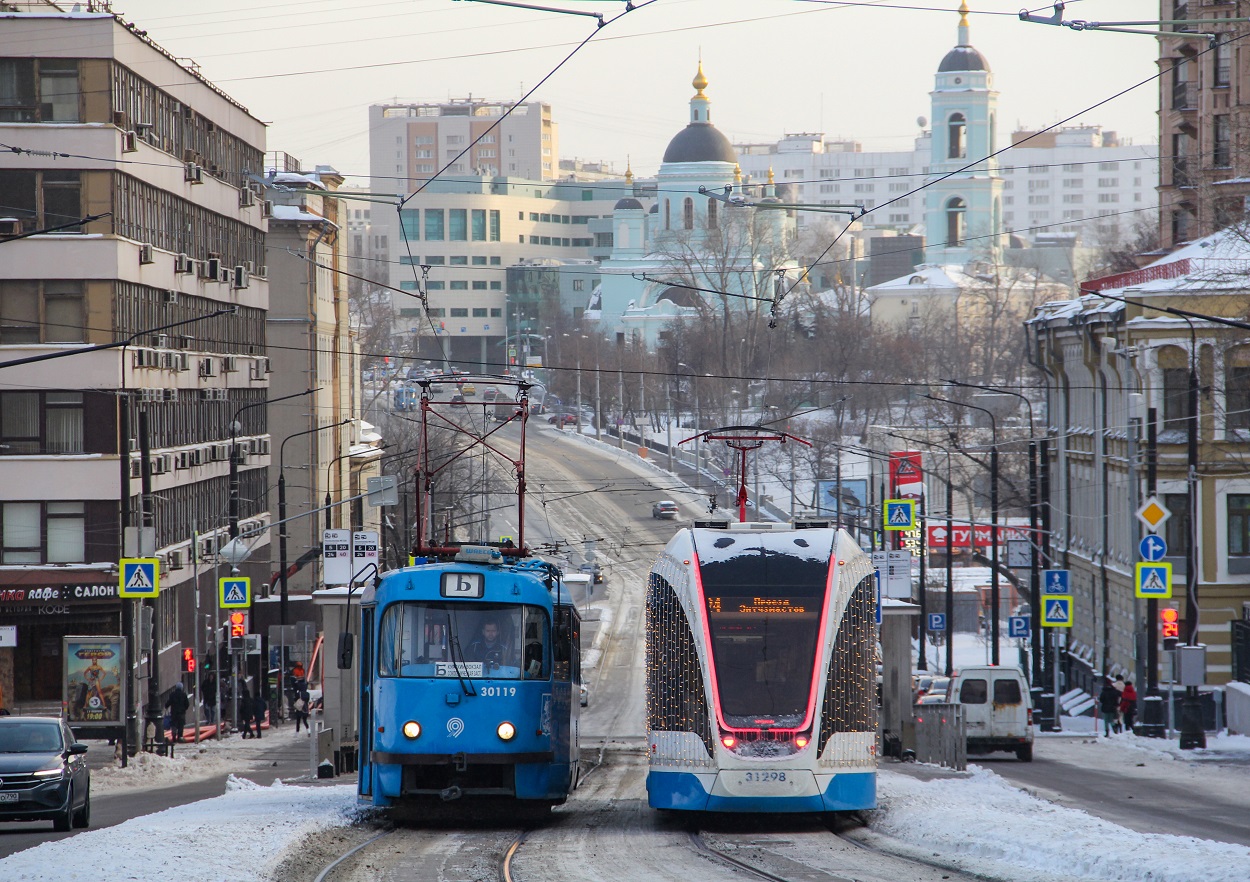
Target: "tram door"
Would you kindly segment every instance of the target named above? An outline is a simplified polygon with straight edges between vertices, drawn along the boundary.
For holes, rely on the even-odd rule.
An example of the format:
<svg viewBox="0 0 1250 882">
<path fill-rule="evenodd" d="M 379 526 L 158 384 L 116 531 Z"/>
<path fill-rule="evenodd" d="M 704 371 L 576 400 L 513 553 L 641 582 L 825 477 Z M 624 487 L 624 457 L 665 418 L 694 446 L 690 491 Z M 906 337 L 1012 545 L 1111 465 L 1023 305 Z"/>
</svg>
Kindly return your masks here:
<svg viewBox="0 0 1250 882">
<path fill-rule="evenodd" d="M 372 794 L 372 743 L 374 731 L 373 718 L 373 680 L 372 676 L 375 666 L 373 659 L 375 652 L 373 633 L 374 608 L 363 608 L 362 612 L 361 625 L 361 634 L 360 671 L 358 681 L 360 685 L 360 707 L 359 728 L 360 752 L 359 791 L 361 795 L 368 796 Z"/>
</svg>

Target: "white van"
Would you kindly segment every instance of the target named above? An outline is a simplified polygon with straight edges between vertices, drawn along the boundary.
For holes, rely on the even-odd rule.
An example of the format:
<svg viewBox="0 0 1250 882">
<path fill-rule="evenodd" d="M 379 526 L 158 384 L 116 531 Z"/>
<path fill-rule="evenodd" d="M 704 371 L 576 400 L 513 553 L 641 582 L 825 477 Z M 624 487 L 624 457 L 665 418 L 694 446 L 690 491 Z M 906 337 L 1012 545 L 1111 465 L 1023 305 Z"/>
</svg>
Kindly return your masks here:
<svg viewBox="0 0 1250 882">
<path fill-rule="evenodd" d="M 950 685 L 949 700 L 963 706 L 966 725 L 967 749 L 969 754 L 1003 751 L 1014 752 L 1020 761 L 1032 761 L 1034 734 L 1032 723 L 1032 707 L 1028 684 L 1020 668 L 1007 666 L 973 666 L 958 670 Z"/>
</svg>

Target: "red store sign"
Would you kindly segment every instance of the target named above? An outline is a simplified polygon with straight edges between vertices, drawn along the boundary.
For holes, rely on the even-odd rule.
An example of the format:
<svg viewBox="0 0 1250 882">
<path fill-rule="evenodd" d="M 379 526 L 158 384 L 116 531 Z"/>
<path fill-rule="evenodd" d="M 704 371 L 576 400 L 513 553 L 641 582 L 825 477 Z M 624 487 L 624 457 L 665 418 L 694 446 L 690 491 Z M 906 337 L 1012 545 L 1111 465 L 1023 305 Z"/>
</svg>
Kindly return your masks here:
<svg viewBox="0 0 1250 882">
<path fill-rule="evenodd" d="M 967 525 L 957 525 L 953 527 L 954 547 L 970 547 L 975 532 L 975 546 L 988 548 L 991 544 L 991 525 L 978 523 L 975 527 Z M 949 545 L 946 525 L 928 525 L 928 548 L 945 548 Z M 999 542 L 1000 546 L 1008 540 L 1024 540 L 1028 538 L 1028 528 L 999 525 L 998 530 Z"/>
</svg>

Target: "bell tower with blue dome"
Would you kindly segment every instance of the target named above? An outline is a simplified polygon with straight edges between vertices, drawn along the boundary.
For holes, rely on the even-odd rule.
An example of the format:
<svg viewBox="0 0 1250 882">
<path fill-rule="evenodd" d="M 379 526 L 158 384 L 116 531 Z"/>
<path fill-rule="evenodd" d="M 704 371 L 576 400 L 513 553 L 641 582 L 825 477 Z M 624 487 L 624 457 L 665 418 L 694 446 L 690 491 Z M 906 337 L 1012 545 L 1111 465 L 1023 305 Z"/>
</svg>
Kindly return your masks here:
<svg viewBox="0 0 1250 882">
<path fill-rule="evenodd" d="M 925 190 L 926 250 L 926 263 L 962 265 L 980 259 L 998 263 L 1002 242 L 1002 183 L 996 159 L 982 159 L 996 151 L 997 93 L 993 88 L 992 74 L 985 58 L 971 44 L 967 1 L 960 5 L 957 45 L 948 52 L 939 65 L 931 98 L 932 128 L 930 174 L 935 177 L 954 172 L 980 159 L 976 164 L 937 183 Z"/>
</svg>

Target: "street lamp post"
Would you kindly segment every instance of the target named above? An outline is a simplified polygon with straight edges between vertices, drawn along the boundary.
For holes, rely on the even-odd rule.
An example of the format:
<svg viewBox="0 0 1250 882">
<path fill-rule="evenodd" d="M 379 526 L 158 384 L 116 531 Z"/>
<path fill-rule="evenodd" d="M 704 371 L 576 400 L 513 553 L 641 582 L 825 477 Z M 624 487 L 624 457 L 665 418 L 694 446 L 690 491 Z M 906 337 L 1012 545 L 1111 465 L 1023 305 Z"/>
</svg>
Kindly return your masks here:
<svg viewBox="0 0 1250 882">
<path fill-rule="evenodd" d="M 1030 590 L 1032 659 L 1031 678 L 1034 694 L 1034 708 L 1040 707 L 1038 699 L 1042 693 L 1044 670 L 1042 655 L 1042 644 L 1038 517 L 1040 504 L 1039 494 L 1037 444 L 1035 437 L 1034 413 L 1031 401 L 1023 394 L 1010 390 L 985 385 L 947 380 L 952 386 L 981 389 L 995 393 L 1011 395 L 1024 401 L 1029 415 L 1028 466 L 1029 519 L 1030 523 Z"/>
<path fill-rule="evenodd" d="M 314 393 L 316 389 L 308 389 L 300 392 L 241 406 L 236 410 L 229 427 L 231 434 L 229 469 L 229 499 L 228 503 L 229 533 L 232 540 L 239 537 L 238 525 L 240 512 L 240 487 L 238 445 L 238 436 L 242 428 L 239 417 L 246 410 Z"/>
<path fill-rule="evenodd" d="M 926 395 L 924 397 L 940 403 L 950 404 L 977 410 L 986 414 L 991 422 L 992 439 L 991 454 L 991 592 L 991 664 L 995 666 L 1000 665 L 999 642 L 999 609 L 1000 597 L 999 574 L 998 491 L 998 445 L 996 421 L 992 412 L 988 409 L 967 403 Z"/>
<path fill-rule="evenodd" d="M 325 427 L 320 426 L 294 433 L 284 438 L 280 445 L 278 491 L 279 519 L 278 523 L 279 535 L 280 625 L 284 627 L 287 623 L 288 611 L 288 582 L 286 504 L 286 488 L 284 456 L 286 443 L 295 438 L 344 425 L 353 420 L 349 418 Z"/>
</svg>

